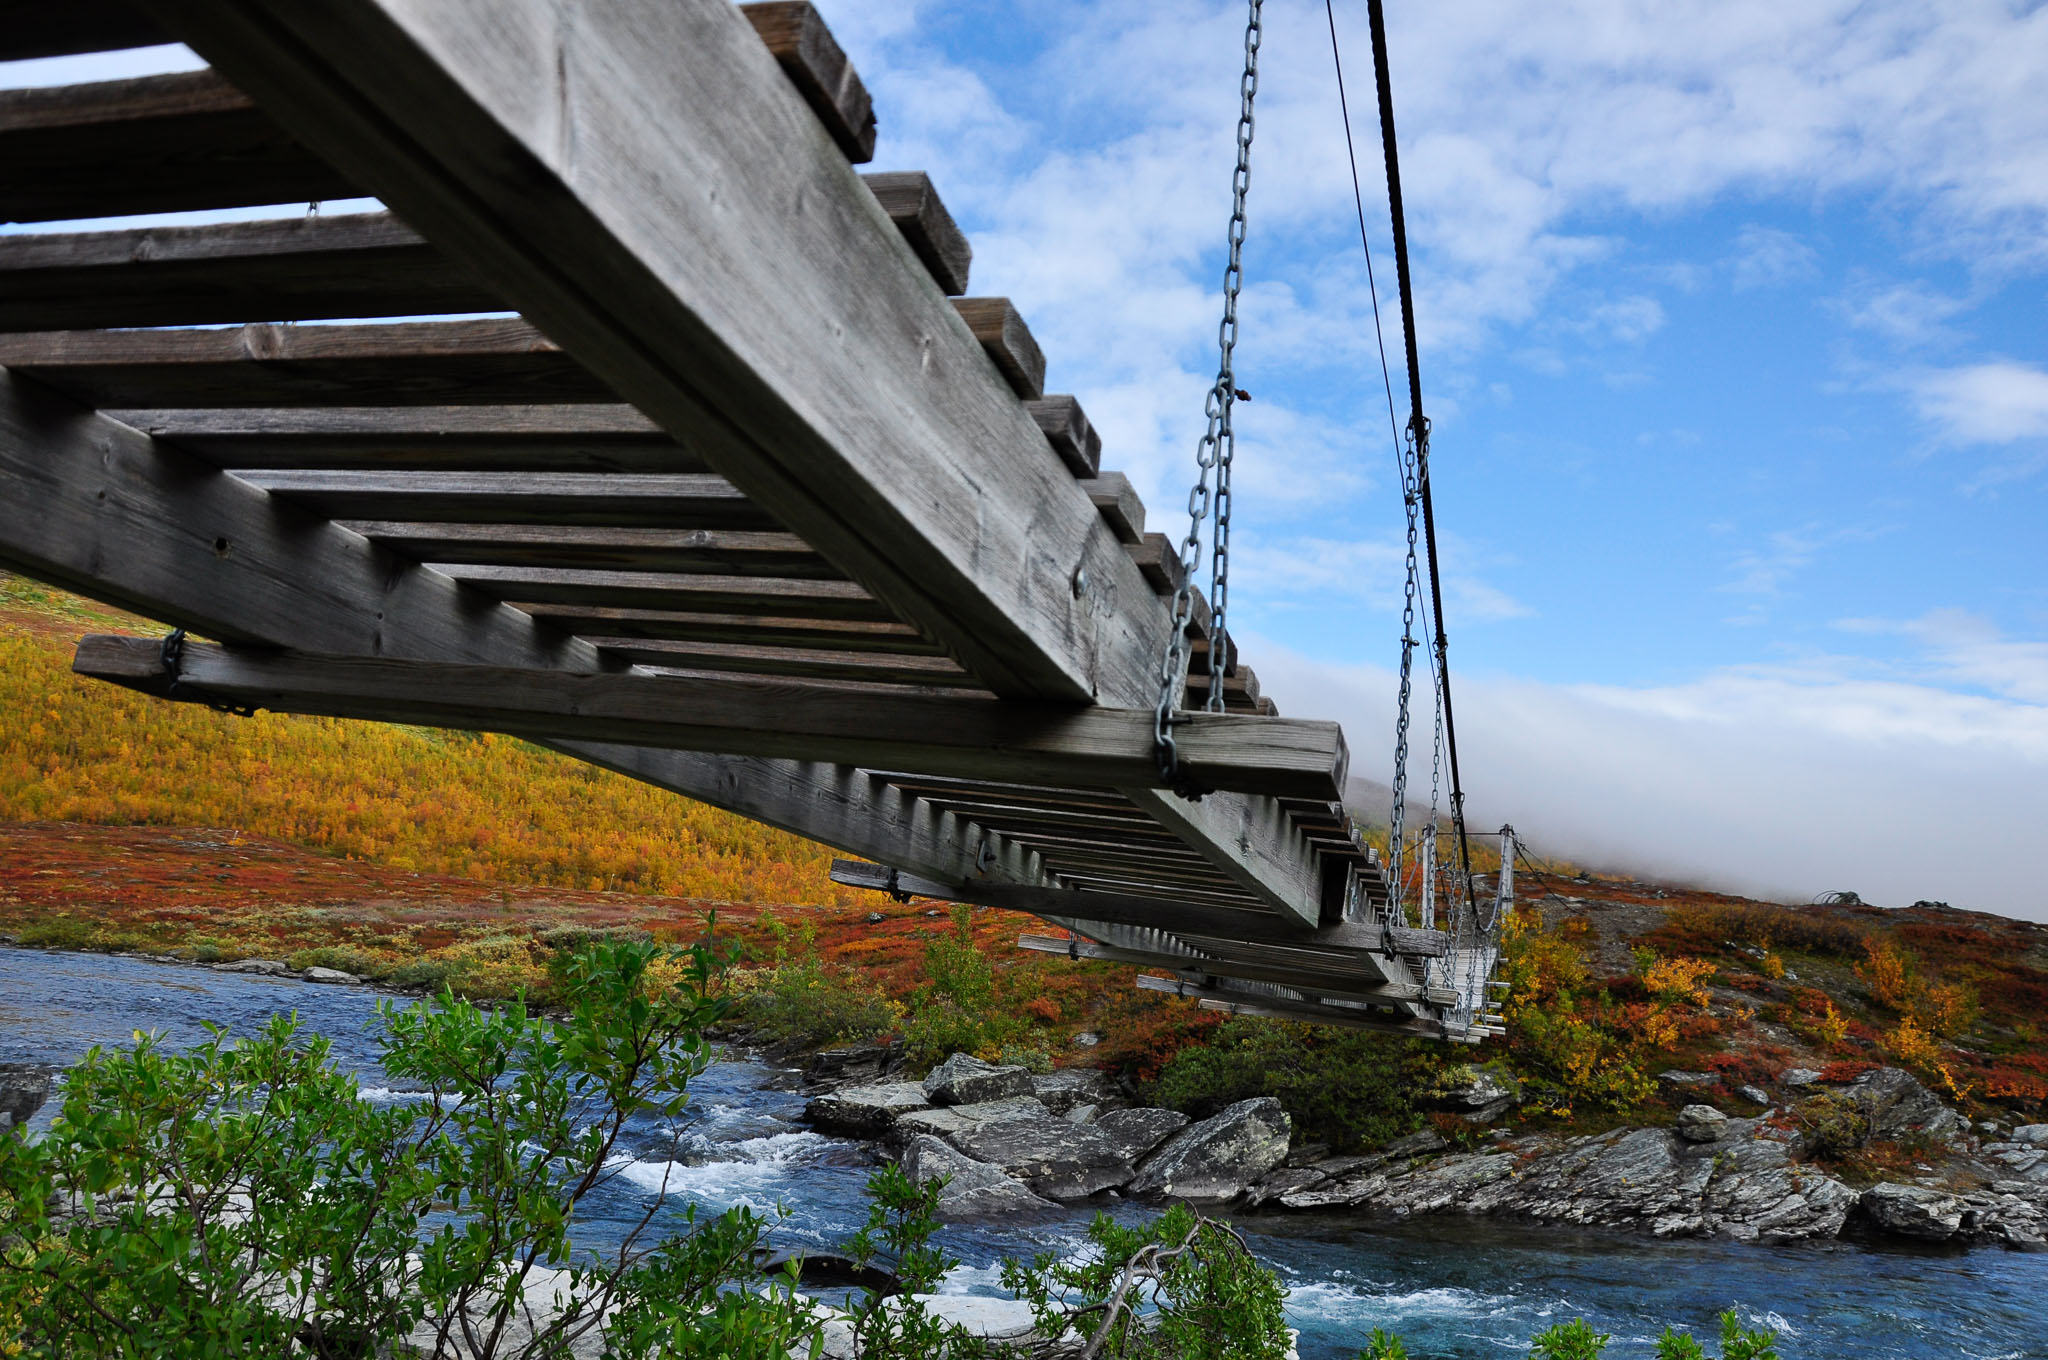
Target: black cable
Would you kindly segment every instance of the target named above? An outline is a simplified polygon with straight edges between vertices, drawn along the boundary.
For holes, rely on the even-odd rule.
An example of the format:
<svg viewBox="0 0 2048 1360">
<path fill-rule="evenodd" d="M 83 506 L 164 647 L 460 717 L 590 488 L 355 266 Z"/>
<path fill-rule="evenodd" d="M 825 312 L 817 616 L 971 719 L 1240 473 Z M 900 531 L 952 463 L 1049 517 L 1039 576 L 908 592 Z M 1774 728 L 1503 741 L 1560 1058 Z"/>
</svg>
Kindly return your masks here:
<svg viewBox="0 0 2048 1360">
<path fill-rule="evenodd" d="M 1382 326 L 1373 262 L 1363 207 L 1361 186 L 1334 14 L 1334 0 L 1326 0 L 1326 11 L 1354 194 L 1354 199 L 1361 242 L 1364 252 L 1379 355 L 1389 415 L 1390 434 L 1398 465 L 1401 447 Z"/>
<path fill-rule="evenodd" d="M 1411 434 L 1417 449 L 1419 490 L 1422 506 L 1434 628 L 1434 642 L 1452 787 L 1452 817 L 1458 840 L 1468 903 L 1476 902 L 1457 748 L 1443 617 L 1437 543 L 1428 462 L 1428 423 L 1422 409 L 1417 337 L 1400 181 L 1382 0 L 1368 0 L 1383 145 L 1411 401 Z"/>
</svg>

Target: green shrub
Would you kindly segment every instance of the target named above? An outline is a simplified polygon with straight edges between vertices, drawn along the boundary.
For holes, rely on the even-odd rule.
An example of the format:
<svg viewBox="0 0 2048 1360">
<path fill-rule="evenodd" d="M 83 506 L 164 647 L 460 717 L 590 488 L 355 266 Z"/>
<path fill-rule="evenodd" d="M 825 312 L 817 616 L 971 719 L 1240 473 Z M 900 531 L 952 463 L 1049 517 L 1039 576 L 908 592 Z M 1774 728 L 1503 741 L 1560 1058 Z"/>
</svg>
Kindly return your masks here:
<svg viewBox="0 0 2048 1360">
<path fill-rule="evenodd" d="M 1833 1093 L 1822 1093 L 1802 1103 L 1795 1112 L 1795 1118 L 1801 1133 L 1807 1154 L 1817 1160 L 1829 1161 L 1838 1160 L 1862 1145 L 1870 1134 L 1870 1120 L 1854 1102 Z"/>
<path fill-rule="evenodd" d="M 925 946 L 924 973 L 927 979 L 912 995 L 902 1029 L 911 1070 L 929 1068 L 957 1051 L 992 1059 L 999 1058 L 1004 1047 L 1020 1041 L 1028 1032 L 1028 1023 L 1016 1008 L 999 1004 L 994 967 L 972 938 L 972 908 L 961 903 L 952 908 L 952 930 L 930 939 Z"/>
<path fill-rule="evenodd" d="M 435 990 L 446 986 L 458 971 L 448 963 L 438 959 L 423 958 L 409 961 L 390 970 L 381 980 L 392 986 L 405 989 Z"/>
<path fill-rule="evenodd" d="M 742 991 L 735 1010 L 736 1017 L 776 1042 L 813 1048 L 867 1042 L 892 1033 L 898 1025 L 897 1013 L 881 990 L 853 970 L 827 967 L 813 955 L 748 973 L 736 984 Z"/>
<path fill-rule="evenodd" d="M 1576 1319 L 1570 1322 L 1554 1325 L 1532 1338 L 1531 1360 L 1599 1360 L 1611 1338 L 1609 1334 L 1597 1333 L 1585 1319 Z"/>
<path fill-rule="evenodd" d="M 1421 1117 L 1414 1106 L 1412 1093 L 1427 1086 L 1433 1058 L 1422 1046 L 1391 1036 L 1263 1019 L 1237 1018 L 1221 1027 L 1207 1045 L 1184 1049 L 1170 1060 L 1149 1095 L 1155 1102 L 1202 1119 L 1241 1099 L 1275 1096 L 1291 1115 L 1296 1141 L 1323 1141 L 1344 1152 L 1380 1144 L 1420 1128 Z"/>
<path fill-rule="evenodd" d="M 1775 1346 L 1776 1334 L 1768 1329 L 1744 1330 L 1732 1309 L 1720 1315 L 1722 1360 L 1780 1360 Z M 1657 1342 L 1656 1360 L 1709 1360 L 1699 1342 L 1688 1333 L 1679 1332 L 1667 1326 Z"/>
<path fill-rule="evenodd" d="M 1376 1327 L 1369 1337 L 1366 1347 L 1359 1352 L 1358 1360 L 1409 1360 L 1405 1345 L 1401 1338 Z"/>
<path fill-rule="evenodd" d="M 94 924 L 69 916 L 59 916 L 29 923 L 20 929 L 18 939 L 22 946 L 66 950 L 82 950 L 92 947 L 97 933 Z"/>
<path fill-rule="evenodd" d="M 337 970 L 363 977 L 376 977 L 392 971 L 389 963 L 355 947 L 342 945 L 328 945 L 293 952 L 286 960 L 289 967 L 302 971 L 308 968 L 319 967 Z"/>
</svg>

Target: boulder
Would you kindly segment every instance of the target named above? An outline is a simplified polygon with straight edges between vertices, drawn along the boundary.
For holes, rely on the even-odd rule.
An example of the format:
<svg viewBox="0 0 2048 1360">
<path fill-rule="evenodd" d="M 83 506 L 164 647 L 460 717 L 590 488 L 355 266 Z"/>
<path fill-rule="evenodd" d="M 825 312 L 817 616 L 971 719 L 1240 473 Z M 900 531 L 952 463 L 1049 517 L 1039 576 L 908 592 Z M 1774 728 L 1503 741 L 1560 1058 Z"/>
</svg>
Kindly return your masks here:
<svg viewBox="0 0 2048 1360">
<path fill-rule="evenodd" d="M 1683 1108 L 1677 1118 L 1676 1131 L 1679 1137 L 1691 1143 L 1710 1143 L 1718 1140 L 1726 1134 L 1730 1121 L 1725 1113 L 1709 1105 L 1692 1104 Z"/>
<path fill-rule="evenodd" d="M 301 976 L 305 981 L 322 984 L 348 985 L 359 984 L 362 980 L 359 976 L 340 970 L 317 966 L 306 968 Z"/>
<path fill-rule="evenodd" d="M 898 1137 L 933 1136 L 949 1142 L 959 1133 L 981 1124 L 1017 1118 L 1045 1117 L 1046 1108 L 1033 1097 L 1024 1096 L 950 1107 L 932 1108 L 903 1114 L 895 1121 L 894 1132 Z"/>
<path fill-rule="evenodd" d="M 1715 1074 L 1673 1069 L 1660 1072 L 1656 1079 L 1660 1085 L 1672 1091 L 1680 1091 L 1686 1088 L 1716 1085 L 1720 1080 Z"/>
<path fill-rule="evenodd" d="M 1070 1122 L 1085 1125 L 1094 1123 L 1101 1111 L 1099 1106 L 1092 1104 L 1082 1104 L 1070 1108 L 1058 1116 Z"/>
<path fill-rule="evenodd" d="M 1276 1098 L 1259 1096 L 1236 1104 L 1173 1135 L 1144 1161 L 1127 1189 L 1135 1196 L 1227 1202 L 1283 1163 L 1290 1143 L 1291 1121 Z"/>
<path fill-rule="evenodd" d="M 930 1108 L 921 1083 L 897 1082 L 845 1088 L 816 1097 L 807 1104 L 804 1119 L 819 1129 L 862 1137 L 876 1137 L 887 1133 L 901 1116 Z"/>
<path fill-rule="evenodd" d="M 905 1149 L 902 1166 L 913 1182 L 921 1186 L 938 1179 L 947 1179 L 936 1207 L 939 1215 L 949 1219 L 1002 1216 L 1020 1212 L 1050 1211 L 1057 1208 L 997 1166 L 968 1157 L 933 1136 L 921 1135 L 914 1137 Z"/>
<path fill-rule="evenodd" d="M 1779 1079 L 1783 1085 L 1793 1087 L 1802 1087 L 1819 1083 L 1823 1076 L 1818 1070 L 1800 1067 L 1792 1067 L 1782 1073 Z"/>
<path fill-rule="evenodd" d="M 901 1061 L 902 1045 L 900 1041 L 887 1044 L 872 1043 L 822 1050 L 810 1056 L 804 1064 L 803 1075 L 806 1081 L 815 1084 L 839 1084 L 854 1081 L 871 1083 L 881 1081 Z"/>
<path fill-rule="evenodd" d="M 0 1129 L 20 1127 L 30 1121 L 49 1098 L 54 1081 L 60 1069 L 43 1064 L 25 1063 L 0 1063 Z"/>
<path fill-rule="evenodd" d="M 1770 1094 L 1761 1087 L 1746 1084 L 1737 1088 L 1737 1093 L 1744 1099 L 1754 1104 L 1764 1106 L 1769 1106 L 1773 1103 Z"/>
<path fill-rule="evenodd" d="M 1386 1144 L 1383 1149 L 1384 1154 L 1391 1158 L 1409 1158 L 1425 1156 L 1444 1150 L 1448 1145 L 1446 1139 L 1434 1129 L 1426 1127 Z"/>
<path fill-rule="evenodd" d="M 1858 1106 L 1870 1121 L 1872 1139 L 1892 1142 L 1918 1136 L 1948 1144 L 1967 1133 L 1967 1122 L 1909 1073 L 1895 1067 L 1880 1067 L 1859 1075 L 1842 1093 Z"/>
<path fill-rule="evenodd" d="M 1957 1197 L 1929 1187 L 1900 1184 L 1879 1184 L 1863 1192 L 1859 1202 L 1859 1209 L 1873 1225 L 1885 1232 L 1928 1241 L 1945 1241 L 1955 1236 L 1962 1226 L 1967 1205 Z"/>
<path fill-rule="evenodd" d="M 1135 1165 L 1167 1138 L 1189 1125 L 1189 1117 L 1181 1112 L 1154 1108 L 1133 1108 L 1105 1112 L 1096 1116 L 1091 1125 L 1114 1143 L 1123 1161 Z"/>
<path fill-rule="evenodd" d="M 2048 1147 L 2048 1123 L 2042 1123 L 2018 1126 L 2011 1135 L 2012 1141 L 2038 1147 Z"/>
<path fill-rule="evenodd" d="M 1500 1117 L 1522 1100 L 1522 1083 L 1504 1063 L 1495 1062 L 1482 1065 L 1468 1064 L 1450 1068 L 1424 1096 L 1423 1107 L 1457 1114 L 1476 1123 L 1486 1123 Z"/>
<path fill-rule="evenodd" d="M 281 977 L 291 975 L 292 971 L 283 961 L 271 959 L 253 958 L 211 965 L 216 971 Z"/>
<path fill-rule="evenodd" d="M 1032 1074 L 1023 1066 L 994 1066 L 969 1054 L 954 1053 L 924 1078 L 923 1091 L 928 1103 L 940 1106 L 964 1105 L 1035 1094 Z"/>
<path fill-rule="evenodd" d="M 1127 1104 L 1120 1084 L 1112 1074 L 1095 1068 L 1068 1068 L 1032 1078 L 1032 1092 L 1054 1114 L 1065 1114 L 1079 1105 L 1093 1105 L 1106 1110 Z"/>
<path fill-rule="evenodd" d="M 977 1125 L 954 1134 L 950 1141 L 957 1150 L 975 1160 L 990 1163 L 1023 1182 L 1038 1195 L 1057 1200 L 1077 1200 L 1126 1183 L 1132 1170 L 1117 1146 L 1095 1126 L 1077 1125 L 1047 1113 L 1034 1118 L 1009 1119 Z"/>
</svg>

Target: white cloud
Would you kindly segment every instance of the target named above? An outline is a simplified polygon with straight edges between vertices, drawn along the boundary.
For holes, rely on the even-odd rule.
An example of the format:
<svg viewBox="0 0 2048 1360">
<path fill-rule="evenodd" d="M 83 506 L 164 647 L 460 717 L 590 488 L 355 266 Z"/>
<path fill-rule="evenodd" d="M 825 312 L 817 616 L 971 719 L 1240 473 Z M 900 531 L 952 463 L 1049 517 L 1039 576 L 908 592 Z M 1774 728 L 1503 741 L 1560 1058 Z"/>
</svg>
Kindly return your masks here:
<svg viewBox="0 0 2048 1360">
<path fill-rule="evenodd" d="M 2030 704 L 2048 705 L 2048 643 L 2008 639 L 1990 620 L 1964 609 L 1932 610 L 1916 619 L 1902 621 L 1855 619 L 1840 621 L 1836 626 L 1850 632 L 1889 634 L 1909 638 L 1922 645 L 1921 667 L 1927 677 Z"/>
<path fill-rule="evenodd" d="M 2020 362 L 2002 360 L 1928 371 L 1909 381 L 1920 415 L 1936 427 L 1944 441 L 1956 444 L 2008 444 L 2018 440 L 2048 437 L 2048 371 Z"/>
<path fill-rule="evenodd" d="M 1752 225 L 1743 228 L 1737 239 L 1737 251 L 1733 264 L 1734 285 L 1739 290 L 1776 286 L 1812 276 L 1818 269 L 1818 256 L 1813 248 L 1792 232 Z"/>
<path fill-rule="evenodd" d="M 1970 301 L 1948 295 L 1916 280 L 1879 286 L 1865 280 L 1857 285 L 1839 307 L 1842 314 L 1852 327 L 1873 332 L 1898 345 L 1916 347 L 1950 342 L 1957 337 L 1945 323 L 1970 308 Z"/>
</svg>

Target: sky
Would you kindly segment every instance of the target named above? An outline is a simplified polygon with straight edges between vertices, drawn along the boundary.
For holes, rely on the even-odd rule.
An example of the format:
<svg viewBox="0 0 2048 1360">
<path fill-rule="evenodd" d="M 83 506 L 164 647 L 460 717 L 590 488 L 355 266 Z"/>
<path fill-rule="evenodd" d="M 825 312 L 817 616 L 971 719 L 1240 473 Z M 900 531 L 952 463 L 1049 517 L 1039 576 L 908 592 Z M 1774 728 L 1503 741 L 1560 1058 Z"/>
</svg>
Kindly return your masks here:
<svg viewBox="0 0 2048 1360">
<path fill-rule="evenodd" d="M 2048 6 L 1983 0 L 1661 4 L 1646 0 L 1565 0 L 1538 8 L 1496 0 L 1388 0 L 1390 44 L 1462 766 L 1474 824 L 1513 823 L 1536 851 L 1795 900 L 1843 888 L 1885 905 L 1928 899 L 2047 920 L 2048 675 Z M 975 245 L 972 293 L 1013 298 L 1049 357 L 1048 389 L 1077 394 L 1104 437 L 1104 464 L 1133 478 L 1157 527 L 1179 537 L 1215 349 L 1246 8 L 1235 2 L 818 0 L 877 102 L 879 170 L 925 170 Z M 1303 0 L 1266 4 L 1239 345 L 1231 629 L 1285 714 L 1343 720 L 1357 776 L 1390 778 L 1403 554 L 1401 494 L 1323 5 Z M 1407 403 L 1364 0 L 1335 0 L 1394 392 Z M 0 67 L 0 85 L 55 83 L 192 63 L 189 53 L 155 52 Z"/>
</svg>

